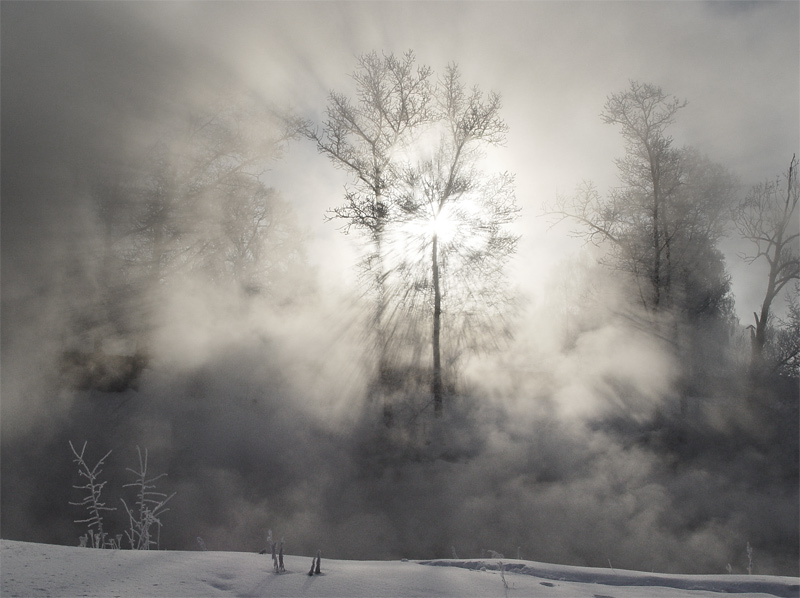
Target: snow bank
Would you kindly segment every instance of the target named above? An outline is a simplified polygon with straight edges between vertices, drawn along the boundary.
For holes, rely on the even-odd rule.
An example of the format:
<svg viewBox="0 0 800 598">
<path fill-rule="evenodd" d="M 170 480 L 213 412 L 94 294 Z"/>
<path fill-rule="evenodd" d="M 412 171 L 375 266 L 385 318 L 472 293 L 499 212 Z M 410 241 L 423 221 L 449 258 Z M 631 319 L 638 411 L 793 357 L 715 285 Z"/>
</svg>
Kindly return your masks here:
<svg viewBox="0 0 800 598">
<path fill-rule="evenodd" d="M 543 579 L 617 586 L 660 587 L 695 591 L 700 590 L 719 593 L 766 594 L 787 598 L 797 598 L 800 594 L 800 579 L 788 577 L 729 575 L 684 575 L 645 573 L 635 571 L 564 566 L 513 560 L 462 560 L 442 559 L 444 560 L 419 561 L 420 564 L 437 566 L 458 567 L 474 570 L 476 569 L 499 570 L 501 562 L 505 572 L 533 576 Z"/>
<path fill-rule="evenodd" d="M 287 573 L 274 574 L 270 555 L 227 552 L 145 551 L 100 550 L 1 540 L 0 545 L 0 594 L 3 598 L 66 597 L 136 598 L 265 597 L 451 597 L 612 598 L 675 597 L 718 598 L 721 591 L 752 596 L 797 596 L 800 579 L 768 576 L 677 576 L 559 566 L 523 561 L 505 561 L 502 576 L 497 560 L 381 561 L 347 561 L 322 558 L 322 575 L 308 576 L 312 556 L 289 556 L 285 558 Z"/>
</svg>

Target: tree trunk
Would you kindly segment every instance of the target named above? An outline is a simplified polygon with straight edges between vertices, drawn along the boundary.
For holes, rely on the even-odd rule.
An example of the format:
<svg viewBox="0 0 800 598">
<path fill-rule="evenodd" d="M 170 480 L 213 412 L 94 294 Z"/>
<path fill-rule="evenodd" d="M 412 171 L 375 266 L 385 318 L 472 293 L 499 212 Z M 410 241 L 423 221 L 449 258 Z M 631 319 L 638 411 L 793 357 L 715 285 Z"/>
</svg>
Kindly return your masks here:
<svg viewBox="0 0 800 598">
<path fill-rule="evenodd" d="M 763 351 L 766 340 L 767 327 L 770 313 L 771 303 L 775 295 L 776 278 L 777 272 L 773 262 L 771 265 L 765 298 L 762 304 L 760 315 L 754 313 L 756 324 L 755 334 L 752 338 L 752 359 L 751 368 L 755 371 L 760 369 L 763 364 Z"/>
<path fill-rule="evenodd" d="M 647 148 L 650 164 L 651 178 L 653 186 L 653 247 L 654 251 L 652 281 L 654 294 L 653 297 L 653 311 L 657 312 L 660 306 L 661 282 L 661 245 L 660 240 L 661 236 L 660 227 L 660 188 L 657 167 L 655 163 L 655 157 L 651 149 L 648 144 Z"/>
<path fill-rule="evenodd" d="M 441 363 L 440 342 L 441 316 L 441 295 L 438 258 L 438 237 L 434 233 L 432 241 L 432 274 L 434 294 L 433 333 L 432 340 L 433 362 L 433 369 L 432 390 L 434 405 L 434 412 L 436 417 L 441 417 L 443 408 L 443 396 Z"/>
<path fill-rule="evenodd" d="M 374 233 L 377 263 L 376 285 L 377 295 L 376 307 L 374 322 L 377 338 L 378 362 L 378 389 L 383 406 L 383 419 L 385 427 L 393 427 L 393 407 L 390 394 L 386 387 L 386 379 L 389 374 L 386 356 L 386 341 L 383 323 L 383 314 L 385 310 L 385 297 L 384 272 L 382 248 L 383 221 L 379 221 Z M 381 195 L 376 193 L 376 206 L 381 205 Z"/>
<path fill-rule="evenodd" d="M 665 241 L 664 246 L 664 257 L 666 262 L 663 282 L 664 294 L 663 300 L 667 309 L 672 308 L 672 291 L 671 287 L 672 279 L 672 269 L 671 246 L 670 232 L 667 227 L 667 223 L 664 223 L 662 228 Z M 666 220 L 664 216 L 664 209 L 662 206 L 662 217 Z"/>
</svg>

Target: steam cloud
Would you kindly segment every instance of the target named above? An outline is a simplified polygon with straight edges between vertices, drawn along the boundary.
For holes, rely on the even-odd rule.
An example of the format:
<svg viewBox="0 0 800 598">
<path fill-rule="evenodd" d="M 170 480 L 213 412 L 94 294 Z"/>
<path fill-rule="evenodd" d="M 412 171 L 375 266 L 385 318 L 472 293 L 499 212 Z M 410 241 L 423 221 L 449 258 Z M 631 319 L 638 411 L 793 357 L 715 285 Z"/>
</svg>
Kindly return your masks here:
<svg viewBox="0 0 800 598">
<path fill-rule="evenodd" d="M 99 298 L 101 226 L 88 198 L 97 176 L 113 178 L 157 136 L 174 103 L 201 103 L 209 88 L 252 74 L 254 62 L 229 63 L 241 47 L 232 43 L 195 61 L 190 31 L 163 31 L 154 16 L 116 5 L 3 5 L 3 51 L 11 50 L 3 72 L 2 504 L 4 537 L 76 545 L 75 477 L 67 442 L 89 440 L 89 461 L 113 449 L 107 468 L 109 505 L 117 505 L 138 445 L 149 450 L 151 471 L 168 473 L 162 487 L 177 492 L 164 519 L 161 548 L 194 550 L 198 535 L 213 550 L 261 550 L 268 528 L 287 539 L 287 552 L 359 559 L 448 557 L 453 546 L 461 557 L 479 556 L 486 550 L 549 562 L 692 573 L 746 571 L 746 543 L 755 547 L 756 572 L 798 575 L 797 400 L 763 413 L 740 406 L 743 391 L 733 380 L 687 407 L 692 418 L 680 419 L 675 392 L 680 376 L 671 354 L 614 310 L 620 290 L 593 265 L 577 267 L 586 284 L 603 283 L 597 304 L 565 309 L 554 291 L 535 297 L 521 314 L 515 340 L 502 353 L 473 359 L 463 367 L 463 393 L 448 400 L 446 418 L 388 432 L 379 425 L 379 406 L 367 401 L 370 360 L 359 327 L 364 315 L 336 285 L 310 289 L 287 307 L 254 297 L 242 305 L 239 295 L 192 275 L 146 299 L 160 322 L 139 387 L 121 393 L 63 390 L 55 365 L 65 345 L 60 334 L 69 315 Z M 334 205 L 341 182 L 320 164 L 288 164 L 275 181 L 304 170 L 309 180 L 295 191 L 326 188 L 327 197 L 288 197 L 313 235 L 325 208 Z M 279 38 L 266 44 L 306 66 L 300 104 L 323 103 L 330 80 L 352 69 L 352 50 L 327 72 Z M 324 280 L 349 279 L 350 264 L 317 256 L 309 275 Z M 176 4 L 167 24 L 185 18 L 206 28 L 210 17 Z M 277 83 L 293 77 L 266 60 Z M 285 295 L 295 294 L 295 277 L 283 280 Z M 372 7 L 348 26 L 370 22 Z M 120 13 L 136 28 L 113 26 Z M 75 41 L 90 30 L 102 32 L 82 44 Z M 563 292 L 566 303 L 582 294 L 574 288 Z M 39 65 L 43 78 L 26 70 Z"/>
</svg>

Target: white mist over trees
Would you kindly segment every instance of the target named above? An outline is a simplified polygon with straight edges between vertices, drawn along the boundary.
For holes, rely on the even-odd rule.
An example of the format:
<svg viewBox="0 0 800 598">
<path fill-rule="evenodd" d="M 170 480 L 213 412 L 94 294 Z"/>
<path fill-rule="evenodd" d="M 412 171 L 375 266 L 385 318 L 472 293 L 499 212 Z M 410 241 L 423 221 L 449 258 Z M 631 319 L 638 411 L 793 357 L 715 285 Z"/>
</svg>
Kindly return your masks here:
<svg viewBox="0 0 800 598">
<path fill-rule="evenodd" d="M 630 287 L 627 299 L 619 308 L 651 334 L 661 339 L 680 362 L 682 387 L 676 390 L 682 409 L 686 406 L 687 395 L 698 392 L 697 386 L 711 364 L 730 360 L 724 349 L 719 351 L 720 342 L 729 343 L 728 330 L 734 319 L 730 280 L 719 244 L 730 228 L 730 215 L 736 199 L 736 181 L 726 169 L 689 147 L 675 148 L 669 129 L 687 103 L 666 93 L 656 85 L 631 81 L 627 90 L 609 95 L 601 115 L 603 122 L 619 127 L 625 144 L 625 156 L 615 159 L 620 183 L 604 196 L 590 182 L 584 182 L 573 197 L 560 196 L 549 212 L 560 220 L 569 220 L 579 226 L 574 232 L 600 247 L 602 263 L 623 274 Z"/>
<path fill-rule="evenodd" d="M 391 324 L 387 322 L 387 267 L 385 263 L 386 245 L 386 228 L 396 217 L 397 186 L 401 167 L 397 157 L 404 148 L 411 145 L 420 125 L 427 124 L 433 117 L 432 106 L 431 68 L 415 66 L 415 56 L 409 52 L 401 58 L 392 55 L 380 57 L 375 53 L 360 56 L 359 67 L 353 75 L 357 90 L 357 101 L 353 102 L 344 94 L 334 92 L 330 93 L 326 120 L 320 129 L 312 123 L 305 124 L 305 135 L 316 143 L 318 150 L 352 177 L 352 183 L 345 190 L 345 204 L 330 210 L 329 218 L 343 220 L 342 230 L 346 235 L 352 228 L 365 235 L 369 244 L 361 263 L 361 274 L 366 293 L 374 297 L 373 344 L 377 353 L 377 383 L 373 386 L 383 405 L 385 423 L 390 426 L 394 416 L 387 381 L 393 377 L 388 336 Z"/>
<path fill-rule="evenodd" d="M 153 331 L 163 326 L 161 309 L 170 295 L 193 279 L 231 294 L 240 309 L 246 309 L 249 298 L 260 296 L 275 305 L 297 302 L 312 289 L 303 244 L 303 235 L 291 208 L 267 182 L 268 169 L 297 131 L 282 123 L 257 99 L 242 93 L 213 98 L 196 109 L 178 109 L 164 133 L 126 173 L 113 181 L 98 180 L 92 187 L 91 199 L 100 228 L 98 247 L 100 256 L 96 271 L 97 298 L 70 316 L 64 338 L 63 372 L 78 387 L 122 391 L 136 382 L 151 353 Z M 104 344 L 116 344 L 110 354 Z"/>
<path fill-rule="evenodd" d="M 585 183 L 575 196 L 559 198 L 555 213 L 580 223 L 582 236 L 595 243 L 606 243 L 608 250 L 607 263 L 613 268 L 629 274 L 634 283 L 639 301 L 644 309 L 655 315 L 671 311 L 696 314 L 711 310 L 721 311 L 728 286 L 722 255 L 716 247 L 724 233 L 735 190 L 734 181 L 722 166 L 713 163 L 694 150 L 675 148 L 667 131 L 685 102 L 669 97 L 657 86 L 632 81 L 628 90 L 610 96 L 601 115 L 605 123 L 620 126 L 626 149 L 625 157 L 615 160 L 621 184 L 603 198 L 591 183 Z"/>
<path fill-rule="evenodd" d="M 507 126 L 500 116 L 500 95 L 491 92 L 487 97 L 476 87 L 468 90 L 456 65 L 449 65 L 439 80 L 434 82 L 431 67 L 416 66 L 412 51 L 401 56 L 369 54 L 361 56 L 354 75 L 356 102 L 339 92 L 330 93 L 326 120 L 321 127 L 306 124 L 306 135 L 315 142 L 319 151 L 353 178 L 345 193 L 345 204 L 328 211 L 331 219 L 343 220 L 342 231 L 357 230 L 365 235 L 369 244 L 360 263 L 366 294 L 374 297 L 373 335 L 377 356 L 375 390 L 382 399 L 385 423 L 391 427 L 394 416 L 392 395 L 414 392 L 410 379 L 430 378 L 431 399 L 418 406 L 412 420 L 431 403 L 436 417 L 442 415 L 446 383 L 453 390 L 456 366 L 462 351 L 483 349 L 505 332 L 504 309 L 512 300 L 503 287 L 503 266 L 516 248 L 516 237 L 505 228 L 517 218 L 513 177 L 507 173 L 489 176 L 479 170 L 482 149 L 504 142 Z M 430 374 L 421 356 L 426 345 L 424 326 L 430 327 Z"/>
<path fill-rule="evenodd" d="M 74 523 L 77 478 L 68 441 L 123 455 L 148 446 L 148 470 L 162 472 L 170 509 L 161 548 L 197 551 L 199 536 L 209 550 L 259 551 L 269 528 L 286 535 L 288 554 L 356 559 L 478 557 L 485 548 L 538 561 L 671 572 L 796 574 L 798 559 L 798 303 L 791 279 L 769 304 L 761 374 L 752 377 L 750 325 L 768 287 L 768 261 L 735 259 L 748 245 L 730 219 L 754 182 L 783 173 L 796 144 L 793 82 L 775 73 L 798 72 L 781 45 L 798 37 L 796 3 L 624 3 L 611 16 L 602 3 L 468 3 L 333 3 L 2 3 L 3 78 L 1 502 L 4 538 L 75 544 L 87 526 Z M 132 475 L 110 459 L 102 500 L 121 509 Z M 559 197 L 562 223 L 548 229 L 541 204 Z M 771 199 L 785 207 L 787 182 L 781 177 Z M 127 530 L 111 517 L 102 530 L 114 538 Z M 582 177 L 596 181 L 567 194 Z M 773 30 L 770 41 L 747 32 Z M 798 242 L 789 233 L 788 262 Z"/>
</svg>

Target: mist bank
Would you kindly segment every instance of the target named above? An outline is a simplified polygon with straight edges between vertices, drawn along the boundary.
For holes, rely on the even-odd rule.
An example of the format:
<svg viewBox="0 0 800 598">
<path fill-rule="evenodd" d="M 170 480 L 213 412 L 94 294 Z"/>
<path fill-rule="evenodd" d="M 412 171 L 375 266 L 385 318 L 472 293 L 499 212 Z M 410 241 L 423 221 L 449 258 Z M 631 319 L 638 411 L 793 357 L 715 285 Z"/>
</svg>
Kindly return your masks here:
<svg viewBox="0 0 800 598">
<path fill-rule="evenodd" d="M 577 565 L 688 573 L 746 572 L 748 542 L 753 548 L 755 573 L 793 575 L 797 574 L 797 389 L 772 387 L 761 399 L 748 399 L 747 378 L 720 380 L 680 406 L 676 360 L 662 343 L 603 305 L 582 314 L 592 323 L 571 334 L 553 321 L 551 308 L 531 302 L 518 321 L 516 338 L 504 351 L 473 360 L 463 368 L 459 393 L 447 396 L 444 418 L 434 419 L 429 411 L 385 429 L 380 418 L 381 405 L 369 402 L 370 357 L 363 352 L 363 314 L 354 302 L 307 296 L 295 306 L 278 308 L 256 298 L 242 303 L 232 295 L 193 282 L 162 297 L 163 325 L 154 337 L 153 355 L 136 388 L 117 393 L 67 390 L 55 368 L 43 368 L 18 387 L 19 397 L 5 394 L 2 447 L 4 538 L 74 545 L 83 531 L 81 509 L 68 503 L 79 498 L 77 471 L 67 444 L 88 441 L 89 462 L 113 450 L 105 468 L 107 502 L 118 510 L 107 515 L 105 529 L 113 535 L 125 531 L 120 507 L 138 446 L 149 449 L 150 472 L 169 474 L 158 483 L 163 492 L 177 492 L 162 520 L 161 549 L 196 550 L 200 537 L 208 549 L 258 551 L 264 548 L 268 528 L 296 554 L 313 554 L 320 548 L 332 558 L 363 559 L 434 558 L 487 556 L 489 549 L 513 557 Z M 16 416 L 11 407 L 29 399 L 47 406 L 33 422 Z"/>
<path fill-rule="evenodd" d="M 291 553 L 358 559 L 484 557 L 490 552 L 564 564 L 690 573 L 798 574 L 798 391 L 796 377 L 749 376 L 750 337 L 729 306 L 715 317 L 647 313 L 637 306 L 637 289 L 611 268 L 599 266 L 600 251 L 577 244 L 539 218 L 543 202 L 574 185 L 578 171 L 613 189 L 622 142 L 597 116 L 605 97 L 642 75 L 691 100 L 675 137 L 722 159 L 750 183 L 779 174 L 794 145 L 796 80 L 775 73 L 797 72 L 797 57 L 774 40 L 796 39 L 797 4 L 631 4 L 617 12 L 550 3 L 473 5 L 455 14 L 447 4 L 338 5 L 237 4 L 3 3 L 2 364 L 1 500 L 4 538 L 72 545 L 84 534 L 78 476 L 68 444 L 86 442 L 89 462 L 112 450 L 105 468 L 109 534 L 124 533 L 121 503 L 140 446 L 164 492 L 176 492 L 159 538 L 160 548 L 228 550 L 260 551 L 270 528 Z M 394 386 L 395 426 L 386 428 L 375 393 L 374 308 L 354 283 L 358 246 L 323 215 L 342 199 L 343 175 L 285 127 L 295 115 L 321 121 L 329 89 L 339 89 L 359 51 L 407 51 L 438 68 L 456 60 L 469 80 L 502 92 L 509 126 L 508 146 L 489 158 L 518 175 L 522 235 L 512 288 L 518 309 L 507 325 L 514 334 L 496 350 L 454 356 L 441 419 L 431 416 L 427 339 L 404 348 L 421 362 Z M 719 282 L 735 267 L 736 309 L 747 313 L 762 297 L 763 273 L 732 261 L 741 245 L 734 239 L 713 262 Z M 424 24 L 454 18 L 453 35 L 418 29 Z M 599 22 L 619 34 L 586 46 Z M 674 30 L 703 45 L 675 44 Z M 422 317 L 407 326 L 414 333 L 429 324 Z M 751 31 L 780 31 L 782 35 L 754 36 Z"/>
</svg>

